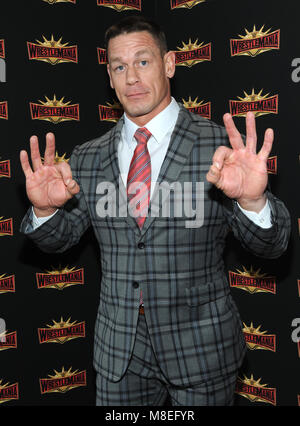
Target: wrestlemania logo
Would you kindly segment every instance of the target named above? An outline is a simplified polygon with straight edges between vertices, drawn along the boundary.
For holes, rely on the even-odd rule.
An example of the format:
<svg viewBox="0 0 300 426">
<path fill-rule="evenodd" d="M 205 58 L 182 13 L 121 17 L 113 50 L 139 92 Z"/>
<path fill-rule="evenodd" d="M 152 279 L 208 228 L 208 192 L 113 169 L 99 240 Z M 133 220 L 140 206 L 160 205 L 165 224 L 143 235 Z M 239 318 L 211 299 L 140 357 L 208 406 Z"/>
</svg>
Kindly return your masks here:
<svg viewBox="0 0 300 426">
<path fill-rule="evenodd" d="M 97 0 L 97 5 L 100 6 L 108 7 L 112 8 L 118 12 L 122 12 L 125 10 L 134 10 L 141 11 L 141 0 Z"/>
<path fill-rule="evenodd" d="M 102 65 L 103 64 L 107 64 L 108 62 L 107 54 L 106 49 L 102 48 L 97 48 L 97 51 L 98 63 Z"/>
<path fill-rule="evenodd" d="M 267 334 L 266 335 L 267 331 L 260 331 L 261 324 L 256 328 L 254 327 L 252 321 L 249 327 L 243 322 L 243 331 L 247 347 L 251 350 L 268 350 L 276 353 L 276 335 Z"/>
<path fill-rule="evenodd" d="M 205 61 L 211 61 L 211 42 L 204 45 L 204 41 L 198 44 L 198 38 L 195 42 L 191 42 L 190 38 L 188 44 L 182 42 L 183 47 L 177 47 L 178 51 L 174 51 L 175 55 L 175 62 L 176 66 L 186 66 L 190 68 L 192 66 Z"/>
<path fill-rule="evenodd" d="M 252 373 L 250 378 L 247 378 L 244 374 L 244 379 L 238 378 L 237 380 L 235 392 L 240 395 L 246 398 L 251 402 L 262 402 L 271 404 L 276 406 L 276 388 L 270 388 L 265 384 L 260 384 L 261 378 L 254 380 Z"/>
<path fill-rule="evenodd" d="M 5 43 L 4 39 L 0 39 L 0 58 L 5 59 Z"/>
<path fill-rule="evenodd" d="M 0 379 L 0 404 L 3 403 L 13 400 L 18 400 L 19 398 L 19 385 L 20 384 L 16 383 L 9 385 L 9 383 L 2 384 L 3 380 L 4 379 Z"/>
<path fill-rule="evenodd" d="M 44 41 L 43 42 L 36 40 L 38 44 L 29 42 L 27 42 L 28 54 L 30 60 L 36 60 L 46 62 L 52 65 L 69 62 L 70 63 L 78 63 L 78 51 L 76 45 L 72 46 L 68 46 L 68 43 L 61 44 L 62 36 L 59 40 L 55 41 L 53 35 L 52 35 L 50 40 L 48 40 L 43 36 Z"/>
<path fill-rule="evenodd" d="M 46 97 L 46 101 L 39 100 L 40 104 L 30 102 L 30 108 L 31 116 L 32 120 L 40 120 L 49 121 L 55 124 L 60 123 L 64 121 L 79 121 L 79 104 L 70 104 L 71 101 L 67 102 L 63 102 L 64 98 L 63 96 L 60 100 L 56 100 L 56 95 L 54 95 L 53 101 Z"/>
<path fill-rule="evenodd" d="M 17 333 L 16 331 L 9 333 L 7 333 L 7 331 L 2 332 L 4 333 L 0 333 L 0 352 L 9 349 L 16 349 L 17 347 Z"/>
<path fill-rule="evenodd" d="M 2 220 L 3 218 L 4 217 L 0 217 L 0 237 L 3 236 L 12 236 L 13 234 L 13 222 L 12 218 Z"/>
<path fill-rule="evenodd" d="M 170 4 L 171 10 L 179 8 L 186 8 L 190 9 L 197 5 L 206 1 L 207 0 L 170 0 Z"/>
<path fill-rule="evenodd" d="M 103 105 L 99 105 L 99 115 L 100 121 L 102 121 L 117 122 L 123 114 L 123 108 L 120 103 L 114 100 L 112 104 L 107 102 L 107 106 Z"/>
<path fill-rule="evenodd" d="M 65 371 L 64 366 L 60 372 L 54 371 L 55 375 L 48 375 L 48 378 L 43 378 L 39 379 L 40 385 L 40 390 L 41 394 L 50 393 L 65 393 L 70 390 L 82 386 L 86 386 L 86 370 L 78 372 L 78 370 L 72 372 L 72 367 Z"/>
<path fill-rule="evenodd" d="M 4 101 L 0 102 L 0 119 L 3 118 L 1 119 L 6 119 L 7 121 L 8 117 L 8 105 L 7 101 Z"/>
<path fill-rule="evenodd" d="M 278 113 L 278 95 L 275 95 L 268 98 L 269 94 L 261 95 L 263 88 L 259 93 L 255 93 L 253 88 L 252 93 L 248 95 L 244 90 L 245 98 L 238 97 L 239 101 L 233 100 L 229 101 L 230 112 L 232 116 L 245 117 L 247 112 L 250 111 L 254 112 L 256 118 L 257 117 L 271 113 L 276 114 Z"/>
<path fill-rule="evenodd" d="M 204 103 L 204 101 L 196 102 L 198 101 L 198 97 L 197 97 L 192 101 L 190 96 L 187 101 L 183 99 L 182 99 L 184 107 L 190 111 L 191 112 L 199 115 L 205 118 L 210 119 L 211 117 L 211 102 L 208 102 Z"/>
<path fill-rule="evenodd" d="M 38 330 L 39 344 L 46 343 L 58 343 L 62 344 L 71 340 L 82 337 L 85 337 L 85 322 L 78 323 L 75 321 L 70 323 L 70 317 L 65 322 L 62 317 L 58 323 L 54 319 L 52 325 L 47 325 L 48 328 L 39 328 Z"/>
<path fill-rule="evenodd" d="M 258 30 L 256 30 L 255 24 L 251 32 L 245 29 L 245 36 L 239 35 L 240 39 L 230 39 L 231 56 L 246 56 L 255 57 L 258 55 L 274 49 L 279 49 L 280 41 L 280 30 L 277 30 L 270 33 L 271 30 L 263 31 L 264 25 Z"/>
<path fill-rule="evenodd" d="M 56 151 L 54 159 L 54 163 L 57 163 L 64 162 L 68 163 L 70 159 L 65 158 L 66 154 L 65 152 L 63 155 L 64 156 L 59 156 L 57 152 L 58 151 Z M 44 162 L 44 157 L 41 157 L 41 160 L 43 164 Z"/>
<path fill-rule="evenodd" d="M 5 177 L 10 178 L 11 176 L 10 160 L 6 160 L 4 161 L 0 161 L 0 178 L 3 177 Z"/>
<path fill-rule="evenodd" d="M 84 285 L 84 268 L 75 269 L 75 267 L 71 268 L 66 267 L 66 268 L 58 270 L 50 271 L 46 271 L 46 273 L 36 273 L 36 280 L 38 289 L 47 288 L 53 288 L 58 290 L 62 290 L 67 287 L 75 285 Z"/>
<path fill-rule="evenodd" d="M 1 276 L 0 274 L 0 294 L 8 292 L 15 293 L 15 275 L 6 276 L 6 274 L 2 274 Z"/>
<path fill-rule="evenodd" d="M 273 157 L 269 157 L 267 161 L 267 172 L 270 174 L 277 174 L 277 156 L 271 156 Z"/>
<path fill-rule="evenodd" d="M 256 271 L 253 270 L 252 265 L 249 272 L 243 265 L 243 271 L 237 270 L 237 272 L 229 271 L 229 279 L 230 287 L 237 288 L 241 289 L 253 294 L 261 292 L 265 292 L 269 293 L 276 294 L 276 276 L 267 276 L 267 274 L 261 274 L 259 269 Z"/>
</svg>

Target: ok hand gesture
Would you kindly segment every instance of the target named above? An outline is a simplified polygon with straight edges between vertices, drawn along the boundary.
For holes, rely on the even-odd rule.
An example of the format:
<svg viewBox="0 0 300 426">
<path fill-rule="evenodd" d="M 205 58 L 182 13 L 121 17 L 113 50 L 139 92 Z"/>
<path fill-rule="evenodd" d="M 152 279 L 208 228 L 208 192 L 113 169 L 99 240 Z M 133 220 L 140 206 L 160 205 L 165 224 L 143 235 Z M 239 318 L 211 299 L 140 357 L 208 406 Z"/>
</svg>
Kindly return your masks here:
<svg viewBox="0 0 300 426">
<path fill-rule="evenodd" d="M 35 135 L 30 138 L 30 144 L 32 167 L 30 166 L 27 152 L 23 150 L 20 153 L 20 159 L 22 168 L 26 178 L 26 185 L 27 195 L 33 206 L 35 213 L 38 217 L 51 215 L 58 208 L 62 206 L 80 190 L 79 185 L 72 178 L 72 174 L 70 166 L 65 162 L 55 163 L 55 135 L 49 132 L 46 136 L 46 147 L 44 157 L 44 162 L 42 162 L 39 149 L 38 139 Z"/>
<path fill-rule="evenodd" d="M 231 147 L 220 146 L 215 152 L 210 169 L 206 176 L 208 181 L 214 184 L 224 192 L 228 197 L 236 199 L 243 209 L 259 212 L 264 207 L 266 199 L 264 193 L 267 183 L 268 178 L 267 171 L 267 160 L 271 150 L 274 137 L 272 129 L 267 129 L 265 133 L 263 144 L 259 152 L 256 152 L 257 139 L 255 121 L 255 117 L 252 112 L 248 112 L 246 116 L 246 143 L 244 144 L 243 140 L 234 123 L 230 114 L 225 114 L 223 118 L 226 130 L 230 141 Z"/>
</svg>

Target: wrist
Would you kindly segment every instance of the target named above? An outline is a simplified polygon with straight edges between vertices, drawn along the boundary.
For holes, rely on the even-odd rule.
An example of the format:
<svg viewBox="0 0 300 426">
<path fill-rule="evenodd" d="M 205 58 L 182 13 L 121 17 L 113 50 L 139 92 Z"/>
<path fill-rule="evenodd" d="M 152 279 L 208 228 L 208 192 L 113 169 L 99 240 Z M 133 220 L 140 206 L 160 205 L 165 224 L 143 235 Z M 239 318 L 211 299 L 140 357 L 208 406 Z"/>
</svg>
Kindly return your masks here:
<svg viewBox="0 0 300 426">
<path fill-rule="evenodd" d="M 58 209 L 52 208 L 41 209 L 33 206 L 33 210 L 37 218 L 38 217 L 45 217 L 50 216 Z"/>
<path fill-rule="evenodd" d="M 240 198 L 236 200 L 243 209 L 256 212 L 257 213 L 258 213 L 263 209 L 266 204 L 267 198 L 265 194 L 262 195 L 262 196 L 256 199 L 252 199 Z"/>
</svg>

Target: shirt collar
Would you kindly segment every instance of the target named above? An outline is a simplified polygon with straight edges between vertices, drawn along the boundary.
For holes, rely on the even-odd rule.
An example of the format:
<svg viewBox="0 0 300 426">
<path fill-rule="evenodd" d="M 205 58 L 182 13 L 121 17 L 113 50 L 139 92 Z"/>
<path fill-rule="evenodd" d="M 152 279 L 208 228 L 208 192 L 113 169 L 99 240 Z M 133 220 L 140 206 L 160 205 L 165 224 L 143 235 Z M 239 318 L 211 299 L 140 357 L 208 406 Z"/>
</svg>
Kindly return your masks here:
<svg viewBox="0 0 300 426">
<path fill-rule="evenodd" d="M 157 143 L 160 143 L 163 139 L 168 131 L 173 127 L 174 127 L 177 120 L 179 111 L 179 107 L 177 103 L 172 96 L 170 104 L 167 107 L 151 120 L 144 126 L 150 131 Z M 124 113 L 124 128 L 123 128 L 125 139 L 129 146 L 133 143 L 133 140 L 135 132 L 139 127 L 126 116 L 126 113 Z"/>
</svg>

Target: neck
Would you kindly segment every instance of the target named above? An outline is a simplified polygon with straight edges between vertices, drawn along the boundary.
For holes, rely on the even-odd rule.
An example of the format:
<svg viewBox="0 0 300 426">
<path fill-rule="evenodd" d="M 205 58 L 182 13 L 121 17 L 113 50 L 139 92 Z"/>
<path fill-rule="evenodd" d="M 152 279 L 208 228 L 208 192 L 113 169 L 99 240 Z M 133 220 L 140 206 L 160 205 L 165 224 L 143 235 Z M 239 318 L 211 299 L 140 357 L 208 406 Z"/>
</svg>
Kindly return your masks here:
<svg viewBox="0 0 300 426">
<path fill-rule="evenodd" d="M 161 112 L 171 103 L 171 96 L 169 95 L 168 97 L 155 108 L 150 112 L 144 115 L 140 116 L 131 116 L 125 111 L 127 118 L 133 122 L 139 127 L 143 127 L 148 123 Z"/>
</svg>

